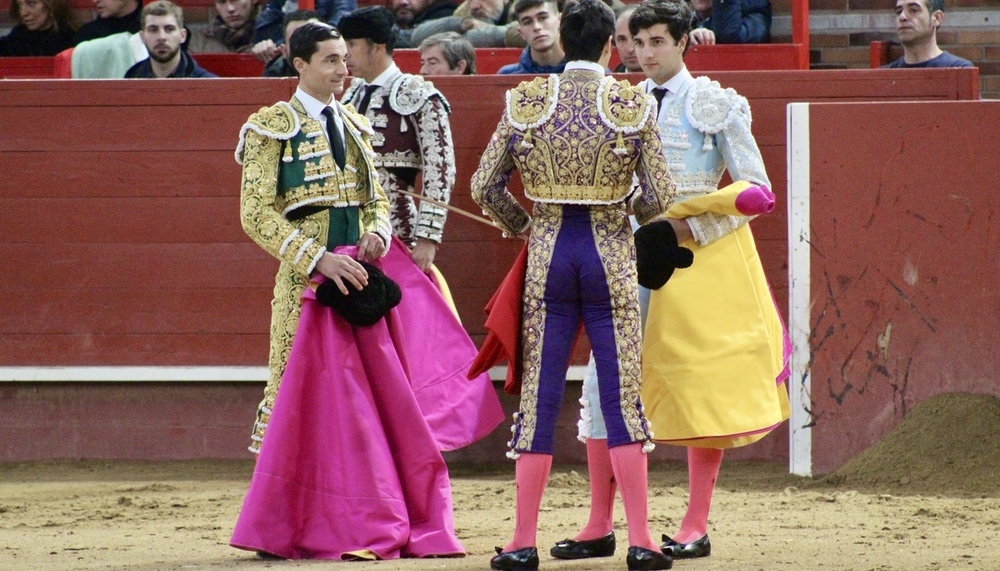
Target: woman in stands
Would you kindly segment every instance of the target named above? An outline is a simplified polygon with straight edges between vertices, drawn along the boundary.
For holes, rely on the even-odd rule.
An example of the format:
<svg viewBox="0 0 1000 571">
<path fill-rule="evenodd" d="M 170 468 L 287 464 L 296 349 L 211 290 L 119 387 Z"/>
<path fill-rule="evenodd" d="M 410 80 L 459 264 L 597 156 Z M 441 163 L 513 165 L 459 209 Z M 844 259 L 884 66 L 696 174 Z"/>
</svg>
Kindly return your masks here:
<svg viewBox="0 0 1000 571">
<path fill-rule="evenodd" d="M 53 56 L 65 49 L 72 47 L 74 31 L 70 25 L 70 6 L 68 0 L 15 0 L 11 3 L 9 14 L 12 20 L 17 23 L 8 35 L 0 38 L 0 56 Z"/>
</svg>

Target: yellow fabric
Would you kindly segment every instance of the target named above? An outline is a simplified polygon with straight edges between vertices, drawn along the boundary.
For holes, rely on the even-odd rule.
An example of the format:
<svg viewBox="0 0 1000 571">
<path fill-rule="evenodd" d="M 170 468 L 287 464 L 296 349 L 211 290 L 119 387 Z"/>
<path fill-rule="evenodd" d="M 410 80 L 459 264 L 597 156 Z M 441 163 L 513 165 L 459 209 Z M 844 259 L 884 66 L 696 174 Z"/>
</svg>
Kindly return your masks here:
<svg viewBox="0 0 1000 571">
<path fill-rule="evenodd" d="M 656 441 L 685 446 L 728 448 L 746 445 L 762 438 L 771 429 L 790 416 L 786 385 L 776 386 L 776 379 L 784 366 L 784 340 L 783 327 L 768 286 L 748 224 L 702 248 L 690 240 L 682 244 L 694 251 L 694 264 L 689 268 L 676 270 L 669 282 L 651 295 L 643 348 L 643 403 Z M 726 194 L 710 193 L 700 205 L 687 205 L 719 211 L 725 207 Z M 681 217 L 686 216 L 695 209 L 690 207 Z"/>
<path fill-rule="evenodd" d="M 736 209 L 735 201 L 740 193 L 753 185 L 746 181 L 737 181 L 714 192 L 704 194 L 674 203 L 668 211 L 666 217 L 678 219 L 702 214 L 706 212 L 713 212 L 717 214 L 736 216 L 745 216 Z"/>
<path fill-rule="evenodd" d="M 447 304 L 452 311 L 461 324 L 461 320 L 456 307 L 449 287 L 444 277 L 435 265 L 431 264 L 431 276 Z"/>
</svg>

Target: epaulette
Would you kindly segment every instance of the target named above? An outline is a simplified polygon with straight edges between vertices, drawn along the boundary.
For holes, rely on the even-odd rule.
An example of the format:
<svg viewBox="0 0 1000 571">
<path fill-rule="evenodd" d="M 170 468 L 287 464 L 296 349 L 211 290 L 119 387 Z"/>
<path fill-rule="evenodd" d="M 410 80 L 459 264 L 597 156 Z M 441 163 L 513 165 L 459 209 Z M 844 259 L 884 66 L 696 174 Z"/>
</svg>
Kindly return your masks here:
<svg viewBox="0 0 1000 571">
<path fill-rule="evenodd" d="M 365 117 L 357 112 L 352 104 L 346 103 L 342 103 L 340 108 L 342 112 L 342 116 L 345 120 L 346 123 L 348 123 L 359 131 L 365 133 L 370 137 L 374 135 L 374 131 L 366 117 Z"/>
<path fill-rule="evenodd" d="M 651 111 L 656 108 L 655 100 L 639 87 L 631 85 L 628 81 L 616 81 L 610 76 L 603 79 L 597 93 L 599 115 L 606 126 L 618 132 L 627 134 L 637 132 L 648 121 Z"/>
<path fill-rule="evenodd" d="M 726 129 L 738 115 L 745 114 L 748 120 L 751 120 L 750 109 L 747 100 L 731 88 L 722 88 L 719 83 L 703 76 L 694 79 L 689 89 L 685 110 L 688 120 L 694 128 L 704 133 L 714 135 Z"/>
<path fill-rule="evenodd" d="M 437 97 L 442 101 L 447 113 L 451 112 L 450 105 L 445 97 L 432 83 L 417 75 L 407 74 L 401 74 L 391 83 L 389 91 L 389 105 L 396 112 L 403 116 L 407 116 L 417 113 L 431 97 Z"/>
<path fill-rule="evenodd" d="M 238 143 L 235 153 L 236 162 L 242 165 L 242 157 L 245 144 L 245 138 L 247 130 L 252 130 L 265 137 L 280 140 L 289 140 L 297 134 L 301 127 L 298 115 L 289 103 L 283 101 L 271 106 L 262 108 L 257 112 L 251 115 L 240 130 Z"/>
<path fill-rule="evenodd" d="M 532 80 L 523 82 L 506 93 L 506 113 L 510 122 L 515 128 L 525 131 L 538 126 L 551 117 L 555 111 L 559 88 L 559 75 L 554 75 L 536 77 Z"/>
</svg>

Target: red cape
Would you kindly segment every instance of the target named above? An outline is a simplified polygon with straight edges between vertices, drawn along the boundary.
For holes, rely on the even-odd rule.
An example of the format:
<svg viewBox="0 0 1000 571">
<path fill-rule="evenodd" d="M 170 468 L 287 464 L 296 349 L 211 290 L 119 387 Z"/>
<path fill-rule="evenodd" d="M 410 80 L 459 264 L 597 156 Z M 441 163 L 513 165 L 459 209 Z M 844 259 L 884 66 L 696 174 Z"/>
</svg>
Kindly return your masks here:
<svg viewBox="0 0 1000 571">
<path fill-rule="evenodd" d="M 472 379 L 505 360 L 509 363 L 504 388 L 505 393 L 512 395 L 520 395 L 523 367 L 521 348 L 521 305 L 527 262 L 527 244 L 520 252 L 512 267 L 485 308 L 487 315 L 485 326 L 487 330 L 487 336 L 472 365 L 468 377 Z"/>
</svg>

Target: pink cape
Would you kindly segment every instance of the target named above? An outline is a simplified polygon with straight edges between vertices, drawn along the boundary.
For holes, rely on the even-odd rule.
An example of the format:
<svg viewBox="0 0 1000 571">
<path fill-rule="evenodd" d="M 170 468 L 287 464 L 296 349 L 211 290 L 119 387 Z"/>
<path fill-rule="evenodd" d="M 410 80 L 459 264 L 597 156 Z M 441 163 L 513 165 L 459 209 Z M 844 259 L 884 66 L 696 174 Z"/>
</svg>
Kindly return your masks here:
<svg viewBox="0 0 1000 571">
<path fill-rule="evenodd" d="M 504 417 L 489 377 L 465 378 L 477 350 L 428 277 L 411 262 L 402 243 L 396 242 L 381 263 L 383 270 L 402 287 L 402 302 L 374 326 L 354 328 L 316 301 L 312 288 L 305 289 L 299 327 L 249 488 L 230 543 L 237 548 L 266 552 L 286 558 L 342 559 L 350 552 L 368 550 L 382 559 L 464 554 L 464 549 L 455 535 L 447 467 L 440 452 L 464 446 L 488 434 Z M 338 249 L 339 253 L 355 253 L 353 249 Z"/>
</svg>

